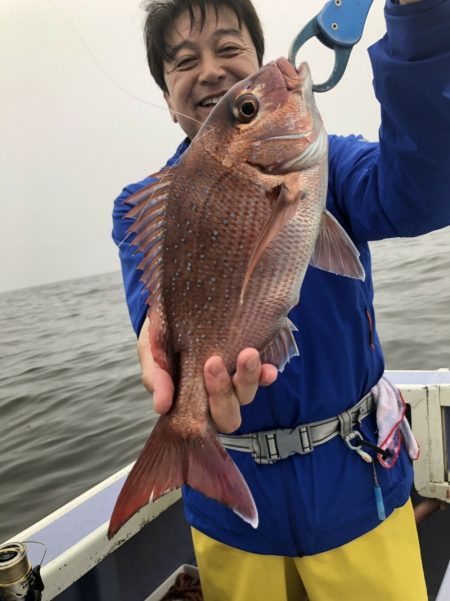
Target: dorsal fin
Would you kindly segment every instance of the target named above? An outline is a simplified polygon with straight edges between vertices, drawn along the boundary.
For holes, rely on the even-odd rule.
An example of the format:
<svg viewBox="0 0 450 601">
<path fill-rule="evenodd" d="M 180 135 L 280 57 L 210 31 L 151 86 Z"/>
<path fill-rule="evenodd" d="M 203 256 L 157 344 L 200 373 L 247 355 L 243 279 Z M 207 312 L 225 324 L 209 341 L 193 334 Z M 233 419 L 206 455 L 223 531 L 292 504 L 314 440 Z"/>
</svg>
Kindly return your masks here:
<svg viewBox="0 0 450 601">
<path fill-rule="evenodd" d="M 166 209 L 175 167 L 164 169 L 157 174 L 154 181 L 128 198 L 125 202 L 133 206 L 125 217 L 136 220 L 127 232 L 136 234 L 131 243 L 137 248 L 136 252 L 143 253 L 143 258 L 137 267 L 143 271 L 141 280 L 148 291 L 147 303 L 151 309 L 160 298 L 163 268 L 163 252 Z"/>
</svg>

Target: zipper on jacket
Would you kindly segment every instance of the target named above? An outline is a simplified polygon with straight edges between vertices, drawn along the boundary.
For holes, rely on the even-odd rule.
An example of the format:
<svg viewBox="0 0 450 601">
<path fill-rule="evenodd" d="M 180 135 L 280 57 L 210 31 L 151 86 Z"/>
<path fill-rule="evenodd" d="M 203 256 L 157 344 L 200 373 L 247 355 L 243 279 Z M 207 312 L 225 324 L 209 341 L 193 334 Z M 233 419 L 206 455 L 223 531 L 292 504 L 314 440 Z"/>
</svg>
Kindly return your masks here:
<svg viewBox="0 0 450 601">
<path fill-rule="evenodd" d="M 373 331 L 373 323 L 371 315 L 369 310 L 367 308 L 365 311 L 368 322 L 369 328 L 369 342 L 371 350 L 375 350 L 374 336 Z"/>
</svg>

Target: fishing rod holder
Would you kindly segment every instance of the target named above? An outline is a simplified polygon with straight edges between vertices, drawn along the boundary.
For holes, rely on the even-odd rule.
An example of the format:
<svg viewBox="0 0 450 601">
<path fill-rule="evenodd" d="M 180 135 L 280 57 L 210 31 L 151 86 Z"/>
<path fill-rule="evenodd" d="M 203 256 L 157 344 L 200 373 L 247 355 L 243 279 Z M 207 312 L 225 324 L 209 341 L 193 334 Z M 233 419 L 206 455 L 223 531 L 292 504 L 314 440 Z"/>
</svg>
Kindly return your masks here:
<svg viewBox="0 0 450 601">
<path fill-rule="evenodd" d="M 27 548 L 25 544 L 18 542 L 13 542 L 0 545 L 0 601 L 16 601 L 22 599 L 25 601 L 40 601 L 44 587 L 40 574 L 40 566 L 32 567 L 27 555 Z"/>
</svg>

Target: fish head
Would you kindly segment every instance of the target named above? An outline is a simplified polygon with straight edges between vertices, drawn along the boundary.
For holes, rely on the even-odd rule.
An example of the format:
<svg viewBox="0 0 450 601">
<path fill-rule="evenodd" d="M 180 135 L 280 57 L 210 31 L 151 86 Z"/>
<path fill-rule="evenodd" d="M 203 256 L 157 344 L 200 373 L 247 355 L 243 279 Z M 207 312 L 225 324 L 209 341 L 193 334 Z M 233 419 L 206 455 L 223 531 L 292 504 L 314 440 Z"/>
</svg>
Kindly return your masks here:
<svg viewBox="0 0 450 601">
<path fill-rule="evenodd" d="M 309 66 L 304 61 L 297 70 L 286 58 L 281 58 L 266 65 L 251 76 L 235 84 L 222 98 L 208 117 L 194 140 L 200 142 L 203 149 L 228 166 L 245 164 L 265 174 L 279 175 L 306 169 L 320 160 L 326 158 L 327 148 L 327 138 L 320 115 L 315 103 Z"/>
</svg>

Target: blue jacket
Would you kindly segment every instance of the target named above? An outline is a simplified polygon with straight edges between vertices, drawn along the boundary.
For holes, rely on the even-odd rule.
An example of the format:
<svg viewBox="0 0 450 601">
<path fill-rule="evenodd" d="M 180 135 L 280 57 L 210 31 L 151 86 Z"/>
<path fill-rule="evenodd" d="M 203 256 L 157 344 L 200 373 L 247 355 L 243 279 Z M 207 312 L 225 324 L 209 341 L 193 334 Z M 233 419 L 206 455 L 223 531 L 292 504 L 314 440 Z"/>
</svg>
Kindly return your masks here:
<svg viewBox="0 0 450 601">
<path fill-rule="evenodd" d="M 296 335 L 300 353 L 270 387 L 259 390 L 254 402 L 242 408 L 242 425 L 238 433 L 289 427 L 334 416 L 355 404 L 379 380 L 384 370 L 383 356 L 375 325 L 369 241 L 402 236 L 416 236 L 450 224 L 450 0 L 426 0 L 406 6 L 395 5 L 388 0 L 386 7 L 387 35 L 369 50 L 374 74 L 374 88 L 382 109 L 380 143 L 370 143 L 359 137 L 329 137 L 329 185 L 327 206 L 344 227 L 358 247 L 366 273 L 365 283 L 309 267 L 303 284 L 300 301 L 289 316 L 299 329 Z M 226 508 L 186 486 L 184 492 L 186 517 L 194 527 L 223 542 L 252 552 L 296 556 L 321 552 L 341 545 L 365 533 L 379 524 L 374 497 L 372 468 L 337 437 L 305 456 L 296 455 L 272 465 L 256 465 L 249 454 L 229 451 L 251 488 L 259 512 L 260 524 L 255 530 Z M 125 232 L 130 222 L 122 219 L 128 208 L 122 204 L 128 196 L 150 182 L 149 178 L 126 188 L 115 202 L 113 238 L 119 246 L 127 301 L 134 330 L 138 333 L 145 318 L 145 299 L 136 266 L 139 260 Z M 376 467 L 387 515 L 407 501 L 412 483 L 412 465 L 404 451 L 391 471 Z M 375 442 L 377 437 L 375 419 L 370 415 L 361 426 L 366 438 Z M 168 164 L 173 164 L 189 144 L 184 141 Z"/>
</svg>

